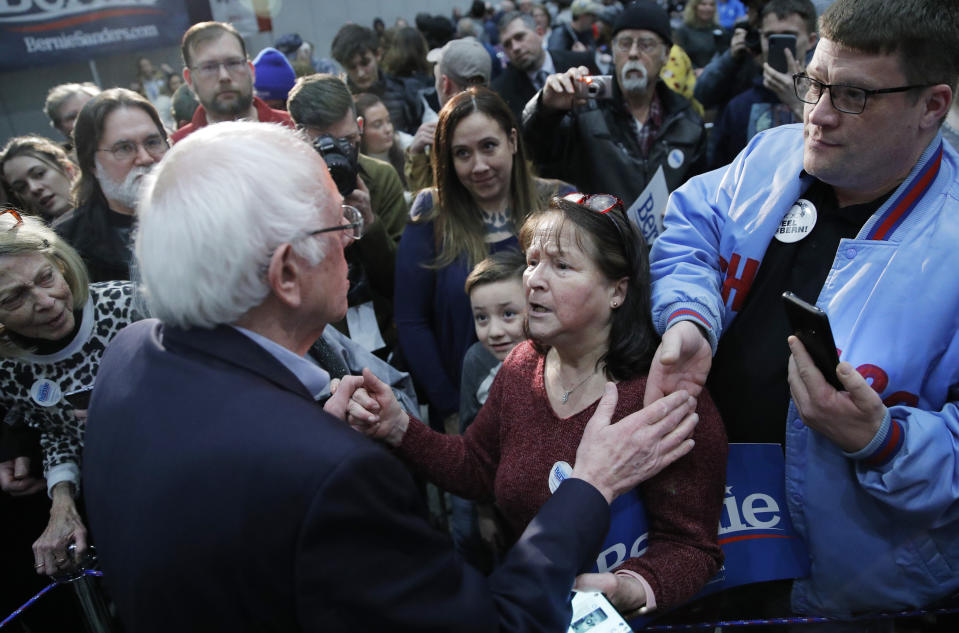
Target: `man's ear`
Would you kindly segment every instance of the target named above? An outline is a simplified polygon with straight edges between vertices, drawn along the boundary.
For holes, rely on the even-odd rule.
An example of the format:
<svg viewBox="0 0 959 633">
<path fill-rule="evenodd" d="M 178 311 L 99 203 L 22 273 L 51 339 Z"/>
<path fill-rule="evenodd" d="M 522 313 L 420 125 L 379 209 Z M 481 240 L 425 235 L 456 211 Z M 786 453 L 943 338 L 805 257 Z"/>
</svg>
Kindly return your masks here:
<svg viewBox="0 0 959 633">
<path fill-rule="evenodd" d="M 193 89 L 191 72 L 189 68 L 185 66 L 183 69 L 182 74 L 185 83 L 192 89 Z"/>
<path fill-rule="evenodd" d="M 365 120 L 363 116 L 357 116 L 357 124 L 360 136 L 364 133 Z"/>
<path fill-rule="evenodd" d="M 924 128 L 938 126 L 943 119 L 948 115 L 954 97 L 951 87 L 945 84 L 938 84 L 927 88 L 929 92 L 923 96 L 920 102 L 923 105 L 924 109 L 920 122 L 920 126 Z"/>
<path fill-rule="evenodd" d="M 278 301 L 291 308 L 298 308 L 303 300 L 300 286 L 301 264 L 290 243 L 284 243 L 273 252 L 268 265 L 267 279 L 271 292 Z"/>
</svg>

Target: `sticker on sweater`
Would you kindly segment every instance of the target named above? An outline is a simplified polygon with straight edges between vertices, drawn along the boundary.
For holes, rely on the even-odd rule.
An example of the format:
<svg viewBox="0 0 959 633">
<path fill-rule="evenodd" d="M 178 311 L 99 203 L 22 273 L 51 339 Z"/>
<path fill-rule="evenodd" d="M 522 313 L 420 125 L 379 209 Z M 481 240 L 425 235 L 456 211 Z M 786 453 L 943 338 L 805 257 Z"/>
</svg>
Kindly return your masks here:
<svg viewBox="0 0 959 633">
<path fill-rule="evenodd" d="M 667 157 L 667 162 L 668 166 L 674 169 L 677 169 L 682 166 L 685 159 L 685 156 L 683 151 L 677 148 L 670 151 Z"/>
<path fill-rule="evenodd" d="M 806 237 L 813 229 L 817 220 L 817 210 L 811 202 L 805 199 L 799 199 L 786 214 L 776 231 L 775 238 L 779 241 L 785 243 L 794 243 Z"/>
<path fill-rule="evenodd" d="M 31 385 L 30 394 L 34 402 L 43 407 L 49 407 L 58 403 L 61 399 L 62 393 L 59 385 L 54 381 L 47 379 L 39 379 Z"/>
<path fill-rule="evenodd" d="M 572 471 L 572 467 L 566 461 L 558 461 L 550 469 L 548 480 L 548 485 L 551 493 L 554 493 L 561 483 L 571 475 Z"/>
</svg>

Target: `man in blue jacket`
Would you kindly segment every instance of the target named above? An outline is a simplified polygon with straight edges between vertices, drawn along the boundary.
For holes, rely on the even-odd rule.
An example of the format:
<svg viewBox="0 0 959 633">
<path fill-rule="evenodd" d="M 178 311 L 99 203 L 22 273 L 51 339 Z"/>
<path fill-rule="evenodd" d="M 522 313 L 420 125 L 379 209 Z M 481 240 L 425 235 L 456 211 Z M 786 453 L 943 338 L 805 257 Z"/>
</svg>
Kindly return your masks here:
<svg viewBox="0 0 959 633">
<path fill-rule="evenodd" d="M 820 41 L 806 72 L 793 78 L 797 97 L 804 102 L 803 124 L 779 127 L 756 136 L 730 166 L 696 178 L 673 194 L 665 220 L 666 230 L 652 250 L 654 320 L 664 338 L 650 372 L 647 400 L 680 387 L 693 389 L 706 383 L 723 416 L 731 442 L 782 442 L 786 460 L 786 492 L 792 521 L 808 546 L 811 574 L 793 583 L 792 608 L 801 613 L 841 616 L 924 606 L 959 590 L 959 325 L 959 290 L 953 274 L 959 264 L 959 155 L 943 141 L 938 130 L 950 107 L 959 75 L 959 6 L 947 0 L 837 0 L 820 19 Z M 835 369 L 844 390 L 831 388 L 789 328 L 780 297 L 787 290 L 827 311 L 842 362 Z"/>
</svg>

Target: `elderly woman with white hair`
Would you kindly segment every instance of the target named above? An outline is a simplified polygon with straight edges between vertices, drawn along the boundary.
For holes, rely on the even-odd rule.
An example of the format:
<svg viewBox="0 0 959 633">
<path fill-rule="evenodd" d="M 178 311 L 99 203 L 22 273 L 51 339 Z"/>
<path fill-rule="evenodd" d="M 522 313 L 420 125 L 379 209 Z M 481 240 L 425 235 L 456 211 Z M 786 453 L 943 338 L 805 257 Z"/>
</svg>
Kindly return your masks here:
<svg viewBox="0 0 959 633">
<path fill-rule="evenodd" d="M 71 558 L 86 549 L 87 532 L 74 500 L 79 493 L 80 461 L 88 400 L 104 348 L 117 332 L 135 319 L 133 284 L 129 282 L 109 282 L 89 284 L 86 270 L 77 252 L 40 221 L 9 207 L 0 209 L 0 418 L 11 428 L 28 426 L 38 430 L 47 489 L 52 499 L 49 522 L 33 547 L 36 572 L 51 576 L 71 566 Z M 30 469 L 23 456 L 1 464 L 3 488 L 14 494 L 22 491 Z M 69 552 L 70 544 L 76 545 L 76 554 Z"/>
</svg>

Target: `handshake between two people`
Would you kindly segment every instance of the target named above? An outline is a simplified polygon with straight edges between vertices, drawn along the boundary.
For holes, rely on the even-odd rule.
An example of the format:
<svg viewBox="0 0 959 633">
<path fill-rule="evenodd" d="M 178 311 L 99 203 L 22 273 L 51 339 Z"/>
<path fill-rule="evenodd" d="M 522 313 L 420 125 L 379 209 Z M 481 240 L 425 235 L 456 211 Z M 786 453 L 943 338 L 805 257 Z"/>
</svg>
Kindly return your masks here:
<svg viewBox="0 0 959 633">
<path fill-rule="evenodd" d="M 695 411 L 697 401 L 684 389 L 658 399 L 615 422 L 611 419 L 617 403 L 617 391 L 614 383 L 607 381 L 603 395 L 593 415 L 587 424 L 577 450 L 575 463 L 571 476 L 582 479 L 597 489 L 610 504 L 617 497 L 649 479 L 693 449 L 692 433 L 699 419 Z M 365 435 L 394 447 L 401 445 L 411 417 L 402 409 L 389 386 L 381 381 L 368 369 L 364 369 L 361 376 L 346 376 L 331 383 L 332 396 L 324 406 L 325 410 Z"/>
<path fill-rule="evenodd" d="M 692 433 L 699 420 L 696 410 L 696 400 L 684 389 L 650 402 L 643 408 L 612 423 L 618 396 L 615 383 L 607 382 L 598 406 L 586 426 L 577 450 L 571 477 L 582 479 L 598 490 L 608 503 L 652 477 L 693 449 Z M 361 376 L 347 376 L 330 384 L 333 394 L 324 407 L 328 413 L 346 421 L 357 431 L 395 447 L 401 444 L 411 419 L 399 405 L 389 387 L 364 368 Z M 644 583 L 630 575 L 606 572 L 581 574 L 576 580 L 575 588 L 603 592 L 617 609 L 626 614 L 635 613 L 648 602 Z"/>
</svg>

